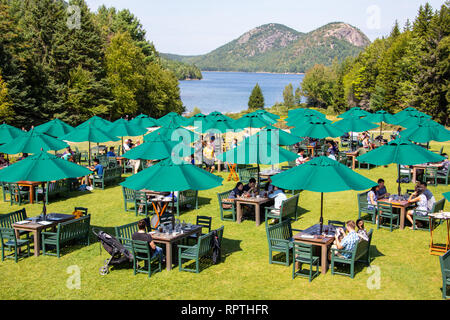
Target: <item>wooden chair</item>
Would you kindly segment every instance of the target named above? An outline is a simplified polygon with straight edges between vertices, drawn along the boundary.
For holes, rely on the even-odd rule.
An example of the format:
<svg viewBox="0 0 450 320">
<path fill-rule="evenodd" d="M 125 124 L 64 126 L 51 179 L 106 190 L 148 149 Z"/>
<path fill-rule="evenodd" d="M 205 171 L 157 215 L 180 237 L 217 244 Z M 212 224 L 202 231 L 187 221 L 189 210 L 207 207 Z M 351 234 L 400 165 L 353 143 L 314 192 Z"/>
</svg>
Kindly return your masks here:
<svg viewBox="0 0 450 320">
<path fill-rule="evenodd" d="M 413 212 L 413 230 L 418 230 L 416 229 L 430 231 L 432 230 L 430 229 L 434 227 L 430 224 L 430 221 L 428 215 L 433 213 L 437 213 L 444 209 L 445 203 L 445 198 L 442 199 L 434 203 L 432 209 L 429 211 L 424 211 L 416 209 Z M 418 228 L 416 225 L 416 221 L 420 221 L 426 223 L 428 223 L 428 228 Z"/>
<path fill-rule="evenodd" d="M 30 257 L 30 239 L 17 239 L 13 228 L 0 228 L 1 255 L 2 261 L 6 258 L 14 259 L 17 264 L 19 258 L 25 256 Z M 21 253 L 19 249 L 23 247 L 26 246 L 26 251 Z M 12 253 L 10 254 L 5 254 L 6 249 Z"/>
<path fill-rule="evenodd" d="M 222 221 L 231 221 L 235 222 L 236 220 L 236 207 L 234 202 L 225 202 L 222 200 L 227 199 L 228 199 L 231 192 L 231 190 L 229 191 L 224 192 L 220 193 L 217 193 L 219 205 L 220 215 Z M 231 214 L 231 216 L 229 215 L 227 214 Z"/>
<path fill-rule="evenodd" d="M 439 257 L 441 269 L 442 277 L 442 296 L 444 300 L 449 299 L 450 297 L 449 286 L 450 288 L 450 250 L 443 255 Z"/>
<path fill-rule="evenodd" d="M 377 206 L 378 216 L 377 229 L 382 228 L 388 228 L 392 232 L 394 227 L 398 227 L 399 219 L 399 215 L 393 212 L 392 204 L 388 203 L 378 202 Z M 382 220 L 384 219 L 388 219 L 389 221 L 389 226 L 384 226 Z M 395 220 L 395 225 L 394 223 Z"/>
<path fill-rule="evenodd" d="M 297 231 L 299 232 L 303 230 L 292 229 L 291 222 L 290 220 L 285 220 L 280 223 L 268 226 L 266 223 L 266 231 L 268 243 L 269 251 L 269 263 L 281 264 L 289 267 L 290 259 L 290 253 L 293 246 L 293 236 L 292 232 Z M 280 252 L 285 253 L 285 260 L 281 262 L 279 261 L 273 260 L 273 252 Z"/>
<path fill-rule="evenodd" d="M 30 196 L 30 190 L 21 190 L 18 184 L 16 183 L 9 183 L 8 187 L 10 191 L 10 203 L 11 205 L 16 204 L 20 206 L 21 204 L 25 202 L 29 202 Z"/>
<path fill-rule="evenodd" d="M 151 249 L 148 242 L 143 241 L 133 240 L 132 242 L 133 264 L 133 271 L 135 276 L 138 273 L 144 273 L 148 274 L 149 279 L 153 273 L 162 271 L 162 266 L 160 257 L 156 255 L 152 257 Z M 157 263 L 157 268 L 152 271 L 152 264 Z M 139 264 L 140 261 L 146 262 L 142 268 Z"/>
<path fill-rule="evenodd" d="M 122 186 L 122 190 L 124 199 L 124 207 L 125 211 L 132 211 L 127 208 L 127 204 L 131 203 L 135 204 L 135 199 L 136 191 Z M 136 210 L 136 207 L 135 208 Z"/>
<path fill-rule="evenodd" d="M 295 242 L 294 241 L 292 250 L 294 262 L 293 265 L 292 278 L 293 280 L 297 276 L 309 277 L 309 282 L 311 282 L 314 277 L 318 276 L 320 272 L 319 263 L 320 260 L 318 256 L 313 256 L 313 245 Z M 309 265 L 309 270 L 308 274 L 303 273 L 302 267 L 304 264 Z M 296 266 L 299 265 L 299 269 L 296 272 Z M 316 267 L 316 271 L 312 271 L 314 266 Z"/>
<path fill-rule="evenodd" d="M 369 205 L 369 203 L 367 200 L 367 193 L 369 192 L 365 192 L 357 195 L 358 203 L 358 219 L 362 219 L 363 218 L 363 214 L 370 216 L 370 220 L 364 219 L 363 220 L 371 223 L 374 224 L 376 223 L 377 210 L 376 209 L 373 205 Z"/>
</svg>

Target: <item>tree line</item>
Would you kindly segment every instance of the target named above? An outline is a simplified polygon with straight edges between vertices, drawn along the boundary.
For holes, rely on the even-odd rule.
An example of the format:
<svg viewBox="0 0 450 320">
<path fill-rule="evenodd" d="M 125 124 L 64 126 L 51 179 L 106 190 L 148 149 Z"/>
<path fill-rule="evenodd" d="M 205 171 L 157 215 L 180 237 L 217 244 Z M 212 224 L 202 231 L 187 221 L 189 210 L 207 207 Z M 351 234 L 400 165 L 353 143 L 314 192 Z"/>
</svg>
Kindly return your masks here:
<svg viewBox="0 0 450 320">
<path fill-rule="evenodd" d="M 159 117 L 171 111 L 180 113 L 184 111 L 180 96 L 177 77 L 163 63 L 153 44 L 146 39 L 146 32 L 137 18 L 127 10 L 119 10 L 102 6 L 94 13 L 90 11 L 84 0 L 0 0 L 0 120 L 19 127 L 24 126 L 38 125 L 57 117 L 75 126 L 96 114 L 112 121 L 126 115 L 132 116 L 142 113 L 155 117 Z"/>
</svg>

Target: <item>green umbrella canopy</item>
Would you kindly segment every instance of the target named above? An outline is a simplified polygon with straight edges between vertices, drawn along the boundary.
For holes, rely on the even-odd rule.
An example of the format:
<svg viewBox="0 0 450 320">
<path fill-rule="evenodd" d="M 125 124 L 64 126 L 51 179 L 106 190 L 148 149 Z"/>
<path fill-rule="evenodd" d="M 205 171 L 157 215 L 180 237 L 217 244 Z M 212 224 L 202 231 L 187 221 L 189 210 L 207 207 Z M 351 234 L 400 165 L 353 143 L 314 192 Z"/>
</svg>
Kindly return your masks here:
<svg viewBox="0 0 450 320">
<path fill-rule="evenodd" d="M 117 137 L 109 133 L 109 128 L 103 129 L 94 125 L 93 123 L 87 123 L 77 127 L 70 133 L 62 137 L 61 136 L 61 140 L 72 142 L 89 142 L 100 143 L 112 141 L 116 141 L 121 140 Z"/>
<path fill-rule="evenodd" d="M 147 139 L 147 141 L 140 145 L 130 150 L 123 155 L 124 158 L 135 160 L 141 159 L 146 160 L 159 160 L 171 157 L 174 151 L 178 151 L 178 153 L 173 155 L 181 159 L 185 157 L 189 156 L 194 153 L 194 149 L 188 145 L 180 145 L 180 142 L 176 141 L 171 141 L 170 139 L 160 135 L 156 135 Z M 173 150 L 177 146 L 181 148 Z"/>
<path fill-rule="evenodd" d="M 0 147 L 0 152 L 8 154 L 29 153 L 37 153 L 42 150 L 45 151 L 54 150 L 54 151 L 63 149 L 69 146 L 67 143 L 43 133 L 37 132 L 33 129 L 14 139 L 10 142 Z"/>
<path fill-rule="evenodd" d="M 403 120 L 396 122 L 396 126 L 397 125 L 407 128 L 410 128 L 415 127 L 421 124 L 436 125 L 438 125 L 438 123 L 431 119 L 428 115 L 424 114 L 415 114 L 404 118 Z"/>
<path fill-rule="evenodd" d="M 216 133 L 224 133 L 232 131 L 234 132 L 239 131 L 241 131 L 241 129 L 236 129 L 233 122 L 227 120 L 217 119 L 218 120 L 212 119 L 214 120 L 209 120 L 207 124 L 206 125 L 202 127 L 201 133 L 205 133 L 209 132 Z"/>
<path fill-rule="evenodd" d="M 250 128 L 260 128 L 268 126 L 273 124 L 277 122 L 276 121 L 266 116 L 257 114 L 247 114 L 242 117 L 234 122 L 235 129 L 236 128 L 241 128 L 239 129 Z"/>
<path fill-rule="evenodd" d="M 180 126 L 185 126 L 187 122 L 187 119 L 178 114 L 174 112 L 171 112 L 158 119 L 157 122 L 160 126 L 167 126 L 171 124 L 171 123 Z"/>
<path fill-rule="evenodd" d="M 296 117 L 288 119 L 286 119 L 287 125 L 295 127 L 302 126 L 307 123 L 314 122 L 324 122 L 331 125 L 332 121 L 327 119 L 325 118 L 327 117 L 322 117 L 311 114 L 306 114 L 305 112 L 305 116 Z"/>
<path fill-rule="evenodd" d="M 4 123 L 0 125 L 0 144 L 3 144 L 8 143 L 14 139 L 20 136 L 25 134 L 25 132 L 19 129 Z"/>
<path fill-rule="evenodd" d="M 333 124 L 336 128 L 341 130 L 345 132 L 361 132 L 373 129 L 378 127 L 377 125 L 366 120 L 362 118 L 352 117 L 348 117 L 334 123 Z"/>
<path fill-rule="evenodd" d="M 411 127 L 401 132 L 401 137 L 406 138 L 412 141 L 420 143 L 427 143 L 431 141 L 445 142 L 450 140 L 450 131 L 443 126 L 433 121 L 428 120 L 422 122 L 416 126 Z"/>
<path fill-rule="evenodd" d="M 450 201 L 450 192 L 447 192 L 443 194 L 443 195 L 447 201 Z"/>
<path fill-rule="evenodd" d="M 151 127 L 155 127 L 159 126 L 156 120 L 146 115 L 142 114 L 129 121 L 129 123 L 133 126 L 135 126 L 146 129 Z"/>
<path fill-rule="evenodd" d="M 88 175 L 92 173 L 89 169 L 86 168 L 43 151 L 40 151 L 35 154 L 15 163 L 8 167 L 0 171 L 0 181 L 9 182 L 25 181 L 44 182 L 64 179 L 67 178 L 75 178 Z"/>
<path fill-rule="evenodd" d="M 317 120 L 314 121 L 306 122 L 300 126 L 295 128 L 291 130 L 291 133 L 297 136 L 302 137 L 307 137 L 317 139 L 324 139 L 329 137 L 333 138 L 342 136 L 345 132 L 337 128 L 332 124 L 325 121 Z"/>
<path fill-rule="evenodd" d="M 76 128 L 80 127 L 84 127 L 88 125 L 93 125 L 91 126 L 99 127 L 104 130 L 112 124 L 110 121 L 104 119 L 97 116 L 94 116 L 89 119 L 81 124 L 77 127 Z"/>
<path fill-rule="evenodd" d="M 268 126 L 257 133 L 256 135 L 258 135 L 264 139 L 267 137 L 268 143 L 270 143 L 274 140 L 276 140 L 278 145 L 284 146 L 288 146 L 293 145 L 303 140 L 303 139 L 295 135 L 285 132 L 285 131 L 278 128 L 272 126 Z"/>
<path fill-rule="evenodd" d="M 275 121 L 281 118 L 277 115 L 269 112 L 263 109 L 260 109 L 253 112 L 249 113 L 249 115 L 253 115 L 254 114 L 258 115 L 263 115 L 268 117 Z"/>
<path fill-rule="evenodd" d="M 128 121 L 124 119 L 119 119 L 114 122 L 108 127 L 108 133 L 119 137 L 130 136 L 134 137 L 135 136 L 139 136 L 145 134 L 147 131 L 147 129 L 143 127 L 137 126 L 132 124 Z"/>
<path fill-rule="evenodd" d="M 179 164 L 176 164 L 169 158 L 159 162 L 159 163 L 144 170 L 126 179 L 121 185 L 134 190 L 138 190 L 149 189 L 154 191 L 165 192 L 193 190 L 205 190 L 217 187 L 222 184 L 223 179 L 193 165 L 183 162 Z"/>
<path fill-rule="evenodd" d="M 258 164 L 273 165 L 288 161 L 292 161 L 298 158 L 298 155 L 285 149 L 274 143 L 271 143 L 271 139 L 265 138 L 263 134 L 256 134 L 245 139 L 236 147 L 231 149 L 224 153 L 216 155 L 216 158 L 224 162 L 242 164 Z"/>
<path fill-rule="evenodd" d="M 313 109 L 303 108 L 296 108 L 298 109 L 293 109 L 288 111 L 288 117 L 301 116 L 313 113 L 314 114 L 318 117 L 325 118 L 325 115 L 322 113 Z"/>
<path fill-rule="evenodd" d="M 65 135 L 69 133 L 74 130 L 74 128 L 57 118 L 34 128 L 35 131 L 38 132 L 45 133 L 54 137 L 60 137 Z"/>
<path fill-rule="evenodd" d="M 193 126 L 197 128 L 198 128 L 201 126 L 203 128 L 208 125 L 209 125 L 210 121 L 208 120 L 207 116 L 201 113 L 199 113 L 187 119 L 186 120 L 185 125 L 188 126 Z"/>
<path fill-rule="evenodd" d="M 233 122 L 235 121 L 234 119 L 221 113 L 217 111 L 214 111 L 207 115 L 207 120 L 225 120 Z"/>
<path fill-rule="evenodd" d="M 172 139 L 172 137 L 178 141 L 180 135 L 193 142 L 198 139 L 198 135 L 197 134 L 178 125 L 172 122 L 170 122 L 168 126 L 164 126 L 144 136 L 144 141 L 146 142 L 150 140 L 148 139 L 153 139 L 154 137 L 159 135 L 170 140 Z"/>
<path fill-rule="evenodd" d="M 395 114 L 394 117 L 397 123 L 394 124 L 396 124 L 404 120 L 409 117 L 414 116 L 424 116 L 430 118 L 432 117 L 412 107 L 409 107 Z"/>
<path fill-rule="evenodd" d="M 365 120 L 374 123 L 382 123 L 382 122 L 390 124 L 395 124 L 396 120 L 394 116 L 383 110 L 380 110 L 375 113 L 367 115 L 364 119 Z"/>
<path fill-rule="evenodd" d="M 276 175 L 272 179 L 272 184 L 283 189 L 294 190 L 305 190 L 322 193 L 321 194 L 320 234 L 322 233 L 323 219 L 323 193 L 344 191 L 349 190 L 366 190 L 378 184 L 353 171 L 344 165 L 327 157 L 322 156 L 313 159 L 301 165 Z"/>
<path fill-rule="evenodd" d="M 370 115 L 370 113 L 364 110 L 359 107 L 354 107 L 352 108 L 337 117 L 343 119 L 355 117 L 357 118 L 364 117 Z"/>
</svg>

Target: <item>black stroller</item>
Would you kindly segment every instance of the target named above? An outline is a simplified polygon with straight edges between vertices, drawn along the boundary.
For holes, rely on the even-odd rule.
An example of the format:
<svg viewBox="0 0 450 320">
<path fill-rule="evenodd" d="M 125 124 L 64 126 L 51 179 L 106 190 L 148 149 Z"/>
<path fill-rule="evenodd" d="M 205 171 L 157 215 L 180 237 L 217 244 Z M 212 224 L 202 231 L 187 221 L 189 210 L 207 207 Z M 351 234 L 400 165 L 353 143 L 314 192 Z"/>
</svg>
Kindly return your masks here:
<svg viewBox="0 0 450 320">
<path fill-rule="evenodd" d="M 105 275 L 109 273 L 109 269 L 110 265 L 118 265 L 122 264 L 126 262 L 133 262 L 133 257 L 131 253 L 114 237 L 103 231 L 96 229 L 92 229 L 93 232 L 101 243 L 104 248 L 111 256 L 110 258 L 105 260 L 105 265 L 100 268 L 99 271 L 100 275 Z"/>
</svg>

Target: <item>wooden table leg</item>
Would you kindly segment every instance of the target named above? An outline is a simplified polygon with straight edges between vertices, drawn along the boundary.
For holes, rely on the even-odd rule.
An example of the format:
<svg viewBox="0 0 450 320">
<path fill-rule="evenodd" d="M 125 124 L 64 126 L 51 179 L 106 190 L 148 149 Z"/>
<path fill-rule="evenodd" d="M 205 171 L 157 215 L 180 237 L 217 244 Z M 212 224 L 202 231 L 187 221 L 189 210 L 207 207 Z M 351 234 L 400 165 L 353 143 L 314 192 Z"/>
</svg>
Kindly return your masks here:
<svg viewBox="0 0 450 320">
<path fill-rule="evenodd" d="M 356 157 L 354 156 L 352 156 L 352 170 L 355 170 L 356 168 Z"/>
<path fill-rule="evenodd" d="M 34 256 L 37 257 L 40 255 L 40 248 L 41 250 L 40 243 L 40 231 L 39 233 L 36 229 L 33 233 L 34 237 Z"/>
<path fill-rule="evenodd" d="M 167 242 L 166 245 L 166 270 L 169 271 L 172 269 L 172 244 L 169 242 Z"/>
<path fill-rule="evenodd" d="M 240 224 L 242 220 L 242 208 L 240 203 L 238 202 L 236 202 L 237 218 L 237 223 Z"/>
<path fill-rule="evenodd" d="M 405 227 L 405 223 L 406 209 L 405 207 L 401 207 L 400 210 L 400 228 L 402 231 Z"/>
<path fill-rule="evenodd" d="M 328 269 L 328 246 L 326 245 L 321 245 L 321 272 L 322 274 L 326 274 Z"/>
<path fill-rule="evenodd" d="M 415 183 L 416 183 L 417 175 L 417 171 L 415 167 L 413 167 L 412 174 L 412 182 Z"/>
<path fill-rule="evenodd" d="M 256 204 L 255 207 L 255 218 L 257 228 L 261 223 L 260 214 L 260 204 Z"/>
</svg>

